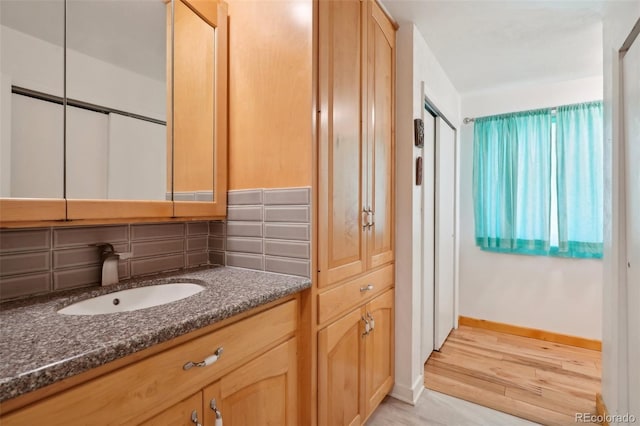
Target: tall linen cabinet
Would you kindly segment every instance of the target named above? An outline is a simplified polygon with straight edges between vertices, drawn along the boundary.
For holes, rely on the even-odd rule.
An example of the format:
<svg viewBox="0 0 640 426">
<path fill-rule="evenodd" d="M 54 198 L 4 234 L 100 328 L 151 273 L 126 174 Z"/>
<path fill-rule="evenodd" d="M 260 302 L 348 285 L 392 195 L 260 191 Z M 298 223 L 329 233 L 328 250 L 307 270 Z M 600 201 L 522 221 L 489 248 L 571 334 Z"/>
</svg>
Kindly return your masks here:
<svg viewBox="0 0 640 426">
<path fill-rule="evenodd" d="M 363 423 L 393 386 L 394 318 L 394 240 L 395 56 L 395 27 L 377 3 L 370 0 L 318 1 L 318 178 L 317 237 L 318 245 L 317 305 L 318 425 L 358 425 Z"/>
</svg>

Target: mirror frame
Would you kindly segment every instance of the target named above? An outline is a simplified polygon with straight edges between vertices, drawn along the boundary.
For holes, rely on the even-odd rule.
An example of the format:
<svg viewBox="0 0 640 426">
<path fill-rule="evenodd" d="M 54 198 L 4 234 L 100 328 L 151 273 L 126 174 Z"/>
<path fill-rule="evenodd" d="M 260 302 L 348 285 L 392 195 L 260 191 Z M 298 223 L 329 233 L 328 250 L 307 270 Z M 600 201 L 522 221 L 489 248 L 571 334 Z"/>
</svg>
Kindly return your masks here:
<svg viewBox="0 0 640 426">
<path fill-rule="evenodd" d="M 213 188 L 214 200 L 210 202 L 174 201 L 173 217 L 216 217 L 221 218 L 226 216 L 227 198 L 227 184 L 228 174 L 227 170 L 228 128 L 228 7 L 226 2 L 218 0 L 173 0 L 181 1 L 190 8 L 205 21 L 216 29 L 214 57 L 215 79 L 214 83 L 215 103 L 214 107 L 215 117 L 214 153 Z"/>
<path fill-rule="evenodd" d="M 213 184 L 214 202 L 127 200 L 110 200 L 68 199 L 0 198 L 0 227 L 42 226 L 42 221 L 64 221 L 60 224 L 69 224 L 65 221 L 88 220 L 94 223 L 111 223 L 115 220 L 136 219 L 167 220 L 183 218 L 200 218 L 221 219 L 226 216 L 227 198 L 228 93 L 228 8 L 226 2 L 219 0 L 173 0 L 181 1 L 216 29 L 215 46 L 215 114 L 214 169 Z"/>
</svg>

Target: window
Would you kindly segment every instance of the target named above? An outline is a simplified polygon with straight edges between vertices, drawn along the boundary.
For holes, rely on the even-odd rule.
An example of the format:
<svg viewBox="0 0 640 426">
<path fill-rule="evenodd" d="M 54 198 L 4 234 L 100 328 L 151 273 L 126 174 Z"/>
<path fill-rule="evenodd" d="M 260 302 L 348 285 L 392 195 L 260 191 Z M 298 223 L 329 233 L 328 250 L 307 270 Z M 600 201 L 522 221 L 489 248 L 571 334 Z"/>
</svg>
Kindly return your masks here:
<svg viewBox="0 0 640 426">
<path fill-rule="evenodd" d="M 499 252 L 583 258 L 601 258 L 603 242 L 603 179 L 602 102 L 591 102 L 558 107 L 554 114 L 550 108 L 481 118 L 474 120 L 474 156 L 473 183 L 476 244 L 483 250 Z"/>
</svg>

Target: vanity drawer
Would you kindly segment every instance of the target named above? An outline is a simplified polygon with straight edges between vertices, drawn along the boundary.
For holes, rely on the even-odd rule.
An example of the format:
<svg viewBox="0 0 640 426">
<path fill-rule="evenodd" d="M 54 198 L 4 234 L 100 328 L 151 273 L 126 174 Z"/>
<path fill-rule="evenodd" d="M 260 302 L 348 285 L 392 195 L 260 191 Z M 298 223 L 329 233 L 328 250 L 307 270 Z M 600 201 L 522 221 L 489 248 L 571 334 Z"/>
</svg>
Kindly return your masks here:
<svg viewBox="0 0 640 426">
<path fill-rule="evenodd" d="M 3 426 L 41 424 L 45 418 L 47 425 L 92 424 L 137 424 L 151 417 L 218 379 L 224 374 L 259 355 L 275 343 L 295 333 L 297 325 L 297 300 L 292 300 L 185 343 L 80 385 L 2 417 L 0 422 Z M 216 361 L 205 367 L 194 366 L 184 371 L 183 366 L 190 361 L 199 362 L 212 355 L 219 347 L 224 349 Z"/>
<path fill-rule="evenodd" d="M 333 288 L 318 295 L 318 323 L 321 324 L 333 319 L 353 308 L 369 300 L 394 285 L 394 265 L 389 265 L 363 276 L 351 280 L 346 283 Z"/>
</svg>

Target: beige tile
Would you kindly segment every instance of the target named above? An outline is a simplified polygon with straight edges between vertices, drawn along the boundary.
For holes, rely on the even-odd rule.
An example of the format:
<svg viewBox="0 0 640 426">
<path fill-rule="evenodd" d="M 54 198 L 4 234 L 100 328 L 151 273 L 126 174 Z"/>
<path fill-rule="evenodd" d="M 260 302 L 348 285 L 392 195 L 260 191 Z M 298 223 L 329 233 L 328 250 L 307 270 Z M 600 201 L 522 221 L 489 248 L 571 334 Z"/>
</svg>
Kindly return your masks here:
<svg viewBox="0 0 640 426">
<path fill-rule="evenodd" d="M 201 237 L 189 238 L 187 241 L 187 245 L 186 250 L 190 252 L 193 251 L 206 251 L 208 247 L 208 241 L 209 237 L 205 236 L 199 236 Z"/>
<path fill-rule="evenodd" d="M 128 225 L 117 225 L 115 226 L 85 227 L 65 228 L 57 228 L 53 229 L 53 248 L 60 248 L 83 245 L 87 245 L 99 243 L 117 243 L 128 242 L 129 236 L 129 229 Z"/>
<path fill-rule="evenodd" d="M 304 188 L 293 188 L 271 189 L 264 189 L 264 205 L 292 205 L 300 204 L 305 205 L 311 203 L 311 188 L 306 187 Z"/>
<path fill-rule="evenodd" d="M 226 223 L 219 221 L 210 221 L 209 224 L 209 235 L 216 236 L 224 236 L 225 234 Z"/>
<path fill-rule="evenodd" d="M 289 257 L 305 259 L 310 259 L 310 243 L 306 242 L 279 240 L 265 240 L 264 245 L 264 253 L 267 255 L 285 257 Z"/>
<path fill-rule="evenodd" d="M 310 222 L 310 206 L 265 206 L 264 209 L 265 222 L 285 222 L 308 223 Z"/>
<path fill-rule="evenodd" d="M 251 269 L 260 270 L 264 270 L 264 259 L 262 255 L 252 254 L 248 254 L 226 252 L 226 265 Z"/>
<path fill-rule="evenodd" d="M 43 229 L 15 230 L 0 230 L 0 253 L 8 253 L 26 251 L 30 251 L 45 250 L 50 248 L 51 241 L 51 231 L 48 227 Z"/>
<path fill-rule="evenodd" d="M 131 225 L 131 241 L 151 239 L 163 239 L 183 237 L 185 236 L 185 223 L 167 223 L 165 224 L 137 224 Z"/>
<path fill-rule="evenodd" d="M 50 251 L 45 251 L 43 252 L 25 253 L 9 254 L 0 256 L 0 276 L 15 275 L 19 274 L 32 273 L 46 271 L 50 270 L 50 263 L 51 255 Z"/>
<path fill-rule="evenodd" d="M 199 235 L 207 235 L 209 232 L 209 226 L 208 222 L 190 222 L 188 223 L 187 224 L 187 234 L 188 236 Z"/>
<path fill-rule="evenodd" d="M 98 247 L 89 246 L 85 247 L 81 247 L 68 249 L 59 249 L 53 251 L 53 269 L 59 269 L 92 265 L 100 264 L 100 250 Z M 123 253 L 129 251 L 129 243 L 114 244 L 115 252 Z"/>
<path fill-rule="evenodd" d="M 227 222 L 226 227 L 226 235 L 229 236 L 252 237 L 262 237 L 263 228 L 262 226 L 262 222 Z"/>
<path fill-rule="evenodd" d="M 209 258 L 209 253 L 205 251 L 206 252 L 195 252 L 187 254 L 187 267 L 194 267 L 208 264 Z"/>
<path fill-rule="evenodd" d="M 310 262 L 306 260 L 265 256 L 265 269 L 266 271 L 299 276 L 310 277 Z"/>
<path fill-rule="evenodd" d="M 153 273 L 161 272 L 184 268 L 185 266 L 185 257 L 183 253 L 142 259 L 133 259 L 130 261 L 131 275 L 134 276 L 145 275 Z"/>
<path fill-rule="evenodd" d="M 210 236 L 208 240 L 208 249 L 211 250 L 218 250 L 222 251 L 225 250 L 225 237 Z"/>
<path fill-rule="evenodd" d="M 223 251 L 210 251 L 209 254 L 209 263 L 213 265 L 225 265 L 225 252 Z"/>
<path fill-rule="evenodd" d="M 53 288 L 57 290 L 96 285 L 101 285 L 102 270 L 101 266 L 97 265 L 93 266 L 56 271 L 53 272 Z"/>
<path fill-rule="evenodd" d="M 184 239 L 176 239 L 172 240 L 162 240 L 138 242 L 132 242 L 131 245 L 133 258 L 137 258 L 160 255 L 175 253 L 180 253 L 184 251 Z"/>
<path fill-rule="evenodd" d="M 301 188 L 268 189 L 264 189 L 264 205 L 306 205 L 310 204 L 311 190 L 308 186 Z"/>
<path fill-rule="evenodd" d="M 253 238 L 228 237 L 226 241 L 226 250 L 232 252 L 239 252 L 250 253 L 263 254 L 263 239 Z"/>
<path fill-rule="evenodd" d="M 309 224 L 291 223 L 264 223 L 264 237 L 271 239 L 299 240 L 304 241 L 310 241 L 310 234 L 311 232 Z"/>
<path fill-rule="evenodd" d="M 227 195 L 227 199 L 228 205 L 261 205 L 263 197 L 263 191 L 260 189 L 254 189 L 250 190 L 236 190 L 228 191 Z"/>
<path fill-rule="evenodd" d="M 0 300 L 6 300 L 24 296 L 46 293 L 51 291 L 51 272 L 43 272 L 41 273 L 16 276 L 4 278 L 0 281 Z"/>
<path fill-rule="evenodd" d="M 263 210 L 262 206 L 228 206 L 227 211 L 227 217 L 228 221 L 263 221 Z"/>
</svg>

